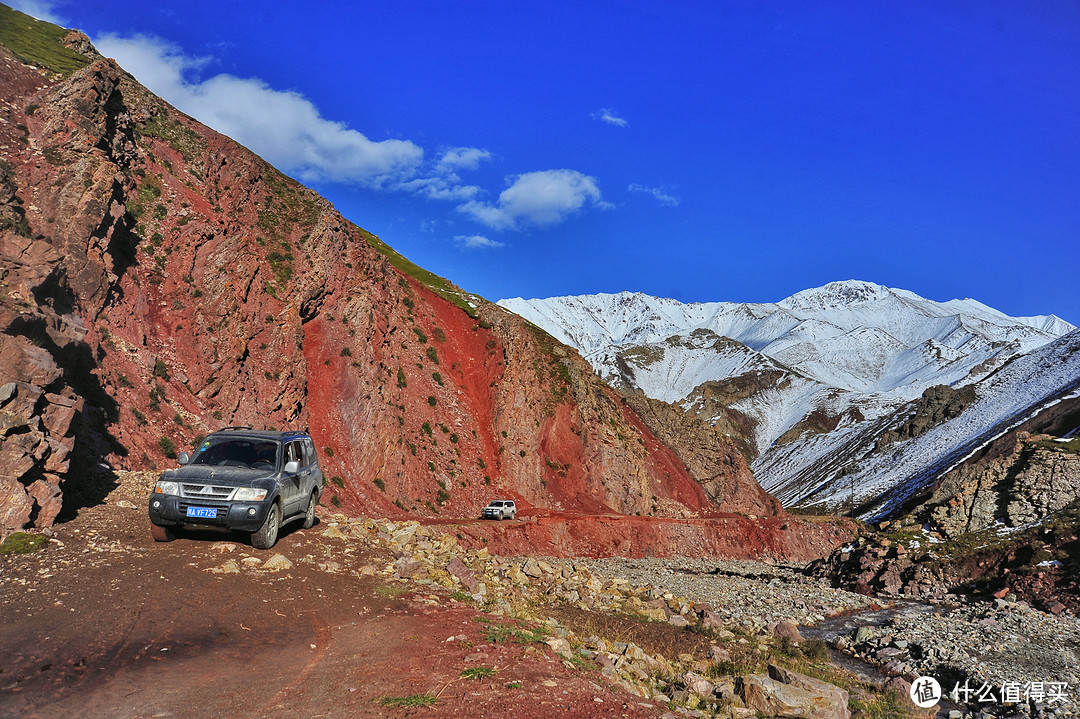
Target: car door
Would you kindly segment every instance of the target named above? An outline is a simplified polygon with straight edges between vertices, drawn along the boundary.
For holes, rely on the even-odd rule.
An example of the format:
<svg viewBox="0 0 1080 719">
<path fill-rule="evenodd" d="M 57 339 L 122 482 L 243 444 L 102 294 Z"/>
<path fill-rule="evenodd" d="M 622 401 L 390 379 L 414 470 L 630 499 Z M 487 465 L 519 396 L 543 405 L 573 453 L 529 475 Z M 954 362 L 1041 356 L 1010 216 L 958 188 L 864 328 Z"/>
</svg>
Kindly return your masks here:
<svg viewBox="0 0 1080 719">
<path fill-rule="evenodd" d="M 283 472 L 282 485 L 283 516 L 289 517 L 295 514 L 298 510 L 301 494 L 301 484 L 304 467 L 304 455 L 300 441 L 293 441 L 286 444 L 284 460 L 286 466 L 291 462 L 296 462 L 299 468 L 296 472 Z"/>
<path fill-rule="evenodd" d="M 304 477 L 304 498 L 310 496 L 312 492 L 320 491 L 323 484 L 323 479 L 313 441 L 309 438 L 304 439 L 304 447 L 306 455 L 306 473 Z M 301 508 L 306 510 L 306 504 L 303 504 Z"/>
</svg>

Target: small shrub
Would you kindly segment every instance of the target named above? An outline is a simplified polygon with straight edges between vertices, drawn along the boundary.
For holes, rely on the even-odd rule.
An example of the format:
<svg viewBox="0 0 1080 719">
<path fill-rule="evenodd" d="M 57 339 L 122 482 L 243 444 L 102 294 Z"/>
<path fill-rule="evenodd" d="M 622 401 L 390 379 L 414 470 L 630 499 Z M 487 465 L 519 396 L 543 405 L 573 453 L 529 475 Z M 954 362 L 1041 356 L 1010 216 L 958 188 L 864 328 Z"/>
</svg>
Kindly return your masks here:
<svg viewBox="0 0 1080 719">
<path fill-rule="evenodd" d="M 443 344 L 446 340 L 445 332 L 439 327 L 433 327 L 433 335 L 435 340 Z"/>
<path fill-rule="evenodd" d="M 439 372 L 435 372 L 431 375 L 435 382 L 441 386 L 443 386 L 443 382 L 441 374 Z"/>
<path fill-rule="evenodd" d="M 0 555 L 11 554 L 26 554 L 40 549 L 46 544 L 47 540 L 46 536 L 22 532 L 12 532 L 0 545 Z"/>
<path fill-rule="evenodd" d="M 162 379 L 168 381 L 169 377 L 168 369 L 165 363 L 161 359 L 157 359 L 154 366 L 153 375 Z"/>
<path fill-rule="evenodd" d="M 439 359 L 437 349 L 433 346 L 427 346 L 426 354 L 430 361 L 437 365 L 439 364 Z"/>
<path fill-rule="evenodd" d="M 460 677 L 468 679 L 481 679 L 491 677 L 496 674 L 496 670 L 492 668 L 484 666 L 478 666 L 469 668 L 461 672 Z"/>
<path fill-rule="evenodd" d="M 433 396 L 429 396 L 427 402 L 428 400 L 428 404 L 432 407 L 435 407 L 437 403 L 437 399 Z"/>
<path fill-rule="evenodd" d="M 122 388 L 130 388 L 134 386 L 132 382 L 122 373 L 118 373 L 117 378 L 117 385 Z"/>
<path fill-rule="evenodd" d="M 331 483 L 335 485 L 340 488 L 344 488 L 344 481 L 342 477 L 334 475 L 330 479 Z"/>
<path fill-rule="evenodd" d="M 176 457 L 175 445 L 171 438 L 165 436 L 159 437 L 159 447 L 166 458 L 172 459 Z"/>
<path fill-rule="evenodd" d="M 331 499 L 331 502 L 335 507 L 340 508 L 341 506 L 341 502 L 338 496 L 334 495 Z"/>
<path fill-rule="evenodd" d="M 414 327 L 413 330 L 416 335 L 419 342 L 423 344 L 427 342 L 427 336 L 420 327 Z"/>
<path fill-rule="evenodd" d="M 147 419 L 145 415 L 137 408 L 132 408 L 131 410 L 132 414 L 135 419 L 136 423 L 140 426 L 147 425 Z"/>
<path fill-rule="evenodd" d="M 351 350 L 347 347 L 343 347 L 340 352 L 340 355 L 345 357 L 349 357 L 352 355 Z"/>
<path fill-rule="evenodd" d="M 403 369 L 399 367 L 397 373 L 397 386 L 400 388 L 405 388 L 407 385 L 406 377 Z"/>
<path fill-rule="evenodd" d="M 451 433 L 449 437 L 451 443 L 458 443 L 459 439 L 457 434 L 455 433 Z"/>
<path fill-rule="evenodd" d="M 323 451 L 326 456 L 332 458 L 334 455 L 334 450 L 330 447 L 323 447 Z"/>
<path fill-rule="evenodd" d="M 421 426 L 421 432 L 426 435 L 430 437 L 432 436 L 432 429 L 429 423 L 425 421 Z"/>
<path fill-rule="evenodd" d="M 388 707 L 426 707 L 436 705 L 437 699 L 433 694 L 415 694 L 402 697 L 381 697 L 376 700 L 381 706 Z"/>
<path fill-rule="evenodd" d="M 383 479 L 378 477 L 373 480 L 374 485 L 381 491 L 385 493 L 385 483 Z"/>
</svg>

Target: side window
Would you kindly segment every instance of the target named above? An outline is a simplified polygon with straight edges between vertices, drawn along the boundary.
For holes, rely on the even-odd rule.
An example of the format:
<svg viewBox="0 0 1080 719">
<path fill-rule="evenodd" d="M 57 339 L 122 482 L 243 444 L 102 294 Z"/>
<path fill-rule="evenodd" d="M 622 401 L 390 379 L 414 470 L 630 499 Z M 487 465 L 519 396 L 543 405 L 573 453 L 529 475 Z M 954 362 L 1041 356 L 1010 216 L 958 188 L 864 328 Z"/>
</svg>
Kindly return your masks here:
<svg viewBox="0 0 1080 719">
<path fill-rule="evenodd" d="M 302 466 L 304 464 L 301 450 L 299 442 L 291 442 L 287 444 L 285 452 L 285 463 L 295 461 Z"/>
<path fill-rule="evenodd" d="M 308 465 L 312 465 L 317 463 L 317 457 L 313 441 L 309 438 L 304 439 L 304 446 Z"/>
</svg>

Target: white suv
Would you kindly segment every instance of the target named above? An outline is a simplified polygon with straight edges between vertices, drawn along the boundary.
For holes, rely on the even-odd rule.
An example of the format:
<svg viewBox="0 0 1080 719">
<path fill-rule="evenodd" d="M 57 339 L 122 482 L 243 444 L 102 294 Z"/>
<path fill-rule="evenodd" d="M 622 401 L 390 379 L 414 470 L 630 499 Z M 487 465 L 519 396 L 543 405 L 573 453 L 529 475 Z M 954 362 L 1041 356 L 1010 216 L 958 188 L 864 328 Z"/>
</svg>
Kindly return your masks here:
<svg viewBox="0 0 1080 719">
<path fill-rule="evenodd" d="M 494 500 L 482 510 L 482 519 L 494 519 L 498 520 L 507 519 L 516 519 L 516 506 L 514 500 Z"/>
</svg>

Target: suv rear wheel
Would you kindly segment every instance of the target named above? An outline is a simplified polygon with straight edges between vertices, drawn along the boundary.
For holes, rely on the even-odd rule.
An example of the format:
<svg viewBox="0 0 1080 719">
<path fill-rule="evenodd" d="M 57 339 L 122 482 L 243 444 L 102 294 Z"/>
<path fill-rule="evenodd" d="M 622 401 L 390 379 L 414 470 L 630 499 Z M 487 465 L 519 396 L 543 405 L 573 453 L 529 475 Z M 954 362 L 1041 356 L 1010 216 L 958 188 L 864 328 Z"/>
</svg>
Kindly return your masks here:
<svg viewBox="0 0 1080 719">
<path fill-rule="evenodd" d="M 273 503 L 261 528 L 251 535 L 251 542 L 254 547 L 260 549 L 270 549 L 276 542 L 281 522 L 279 503 Z"/>
</svg>

